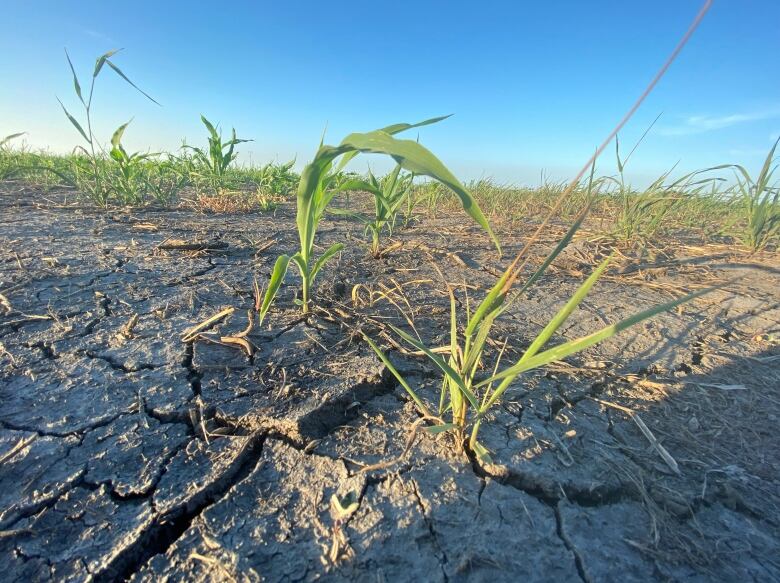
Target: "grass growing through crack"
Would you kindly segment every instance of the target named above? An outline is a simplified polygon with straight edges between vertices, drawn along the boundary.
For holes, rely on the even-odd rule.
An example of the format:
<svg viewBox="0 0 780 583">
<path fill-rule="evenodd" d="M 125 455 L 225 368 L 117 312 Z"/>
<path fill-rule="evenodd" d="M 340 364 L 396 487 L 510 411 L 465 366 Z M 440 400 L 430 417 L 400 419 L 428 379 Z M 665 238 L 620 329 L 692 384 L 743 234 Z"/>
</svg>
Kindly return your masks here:
<svg viewBox="0 0 780 583">
<path fill-rule="evenodd" d="M 473 312 L 466 310 L 464 327 L 461 331 L 453 289 L 448 285 L 450 301 L 450 337 L 449 356 L 445 359 L 407 332 L 395 326 L 390 326 L 402 340 L 423 353 L 442 372 L 442 382 L 437 407 L 415 391 L 375 342 L 366 335 L 365 339 L 417 405 L 424 417 L 441 420 L 438 424 L 427 429 L 431 432 L 453 431 L 458 444 L 463 444 L 466 432 L 470 433 L 467 446 L 481 459 L 489 460 L 489 453 L 478 441 L 480 426 L 491 407 L 498 402 L 516 379 L 523 373 L 548 365 L 599 343 L 642 321 L 687 302 L 711 290 L 705 289 L 641 312 L 589 335 L 546 348 L 552 337 L 568 319 L 608 267 L 609 259 L 604 260 L 538 334 L 519 360 L 511 366 L 500 370 L 502 351 L 493 365 L 493 373 L 486 378 L 480 378 L 479 373 L 485 362 L 485 348 L 495 321 L 511 304 L 517 301 L 543 274 L 555 258 L 568 244 L 584 218 L 584 213 L 556 248 L 516 294 L 509 294 L 519 275 L 516 261 L 507 269 Z M 441 421 L 448 413 L 451 419 L 448 423 Z"/>
</svg>

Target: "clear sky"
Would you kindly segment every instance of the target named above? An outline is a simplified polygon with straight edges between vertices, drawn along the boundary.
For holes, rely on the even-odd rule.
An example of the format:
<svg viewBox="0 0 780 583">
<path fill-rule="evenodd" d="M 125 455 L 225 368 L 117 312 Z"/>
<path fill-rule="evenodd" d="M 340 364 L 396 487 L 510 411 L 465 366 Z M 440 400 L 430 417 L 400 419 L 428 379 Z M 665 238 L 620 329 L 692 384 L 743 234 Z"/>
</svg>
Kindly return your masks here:
<svg viewBox="0 0 780 583">
<path fill-rule="evenodd" d="M 199 114 L 256 141 L 243 147 L 243 159 L 305 162 L 312 154 L 327 123 L 327 141 L 335 143 L 348 133 L 445 114 L 456 114 L 445 122 L 421 130 L 420 139 L 463 179 L 491 176 L 500 181 L 537 184 L 542 171 L 559 180 L 571 175 L 585 160 L 639 94 L 686 29 L 701 4 L 700 0 L 456 1 L 248 1 L 214 2 L 138 0 L 126 3 L 89 0 L 4 0 L 0 45 L 0 135 L 26 130 L 29 145 L 67 152 L 80 141 L 56 102 L 58 95 L 74 113 L 78 108 L 63 50 L 66 46 L 85 85 L 97 56 L 112 48 L 124 48 L 114 62 L 163 105 L 159 107 L 143 99 L 107 70 L 99 80 L 94 106 L 98 133 L 107 141 L 119 123 L 135 118 L 124 138 L 130 148 L 156 151 L 205 141 Z M 637 183 L 680 162 L 680 169 L 694 169 L 730 161 L 757 168 L 780 129 L 780 0 L 718 0 L 685 50 L 620 138 L 627 150 L 659 113 L 663 115 L 628 166 Z M 614 170 L 613 154 L 608 150 L 599 167 L 605 174 Z"/>
</svg>

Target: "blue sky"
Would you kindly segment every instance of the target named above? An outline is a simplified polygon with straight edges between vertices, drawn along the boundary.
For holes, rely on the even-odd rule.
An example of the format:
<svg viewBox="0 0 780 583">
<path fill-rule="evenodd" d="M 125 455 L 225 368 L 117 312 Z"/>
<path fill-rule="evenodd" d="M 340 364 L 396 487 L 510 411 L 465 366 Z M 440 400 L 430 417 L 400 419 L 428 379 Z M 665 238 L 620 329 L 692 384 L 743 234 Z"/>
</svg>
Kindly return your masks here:
<svg viewBox="0 0 780 583">
<path fill-rule="evenodd" d="M 346 133 L 452 113 L 454 117 L 421 131 L 420 139 L 464 180 L 488 175 L 504 182 L 537 184 L 542 171 L 554 179 L 564 179 L 576 171 L 639 94 L 700 9 L 700 0 L 512 2 L 403 1 L 281 2 L 154 2 L 112 3 L 101 1 L 5 0 L 0 48 L 3 86 L 0 92 L 0 135 L 26 130 L 29 145 L 67 152 L 80 141 L 56 102 L 58 95 L 72 111 L 78 109 L 63 51 L 66 46 L 85 85 L 96 56 L 112 48 L 125 48 L 114 60 L 128 75 L 162 104 L 159 108 L 131 90 L 113 75 L 100 75 L 94 104 L 97 132 L 107 140 L 120 123 L 135 118 L 124 138 L 130 148 L 156 151 L 204 141 L 200 113 L 254 141 L 242 149 L 244 160 L 296 159 L 303 164 L 312 154 L 327 123 L 327 141 L 338 142 Z M 628 149 L 660 112 L 662 117 L 629 164 L 629 174 L 639 183 L 679 162 L 682 171 L 731 161 L 757 168 L 780 130 L 780 3 L 776 0 L 715 0 L 714 6 L 671 70 L 622 134 L 621 141 Z M 602 172 L 613 172 L 615 159 L 609 150 L 599 165 Z"/>
</svg>

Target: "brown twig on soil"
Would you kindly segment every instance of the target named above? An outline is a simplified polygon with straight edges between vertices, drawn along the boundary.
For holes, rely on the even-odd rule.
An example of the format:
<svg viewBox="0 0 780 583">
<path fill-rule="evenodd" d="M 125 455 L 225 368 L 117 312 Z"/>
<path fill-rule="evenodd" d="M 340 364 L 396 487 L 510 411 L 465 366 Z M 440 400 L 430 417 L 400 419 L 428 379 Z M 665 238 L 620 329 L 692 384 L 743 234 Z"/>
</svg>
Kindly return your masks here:
<svg viewBox="0 0 780 583">
<path fill-rule="evenodd" d="M 681 475 L 678 464 L 665 448 L 661 444 L 635 411 L 623 406 L 593 397 L 588 397 L 592 400 L 601 404 L 621 411 L 627 414 L 635 423 L 640 430 L 648 440 L 653 448 L 658 452 L 661 457 L 671 470 L 677 475 Z"/>
<path fill-rule="evenodd" d="M 190 242 L 179 239 L 166 239 L 156 247 L 159 250 L 199 251 L 204 251 L 224 249 L 229 246 L 227 242 L 221 241 L 212 241 Z"/>
<path fill-rule="evenodd" d="M 185 331 L 182 335 L 182 341 L 186 343 L 193 341 L 197 337 L 199 333 L 225 317 L 231 314 L 235 311 L 235 307 L 228 307 L 193 327 Z"/>
</svg>

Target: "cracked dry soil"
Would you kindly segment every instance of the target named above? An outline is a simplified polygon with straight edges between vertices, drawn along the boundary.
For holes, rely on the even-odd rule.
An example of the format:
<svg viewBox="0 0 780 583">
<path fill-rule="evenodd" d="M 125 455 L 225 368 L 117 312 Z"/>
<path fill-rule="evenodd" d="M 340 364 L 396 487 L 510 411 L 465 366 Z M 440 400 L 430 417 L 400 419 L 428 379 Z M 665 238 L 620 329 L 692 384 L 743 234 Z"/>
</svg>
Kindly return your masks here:
<svg viewBox="0 0 780 583">
<path fill-rule="evenodd" d="M 295 250 L 294 209 L 285 204 L 273 215 L 203 215 L 185 210 L 103 210 L 63 206 L 14 184 L 0 186 L 0 435 L 0 552 L 3 580 L 118 581 L 409 581 L 644 581 L 780 581 L 780 445 L 776 429 L 780 410 L 780 275 L 775 258 L 746 258 L 675 243 L 662 261 L 604 277 L 561 335 L 574 338 L 699 284 L 739 276 L 735 283 L 673 313 L 665 314 L 581 355 L 520 379 L 481 431 L 494 462 L 485 465 L 455 452 L 448 437 L 416 434 L 412 449 L 404 451 L 416 410 L 360 337 L 361 330 L 380 338 L 384 321 L 406 326 L 401 306 L 428 343 L 444 344 L 448 333 L 448 301 L 432 263 L 440 264 L 449 281 L 475 298 L 495 280 L 495 259 L 485 237 L 469 224 L 425 217 L 395 235 L 404 247 L 380 260 L 366 258 L 358 226 L 326 221 L 320 230 L 322 245 L 350 239 L 347 250 L 325 270 L 317 286 L 320 308 L 306 321 L 290 308 L 296 282 L 290 275 L 265 326 L 250 333 L 256 354 L 202 339 L 186 345 L 180 338 L 186 329 L 230 305 L 237 310 L 206 333 L 232 335 L 246 327 L 254 276 L 265 282 L 277 254 Z M 577 243 L 527 298 L 504 315 L 495 342 L 515 357 L 588 272 L 587 244 Z M 392 359 L 426 395 L 436 394 L 436 375 L 422 359 L 390 349 Z M 630 416 L 614 404 L 634 410 L 678 464 L 678 474 L 665 463 Z M 160 242 L 172 238 L 220 243 L 205 251 L 160 250 Z M 523 225 L 499 231 L 509 257 L 522 245 Z M 357 501 L 354 513 L 339 517 L 331 503 L 332 495 Z M 390 461 L 397 463 L 363 472 L 360 468 Z"/>
</svg>

